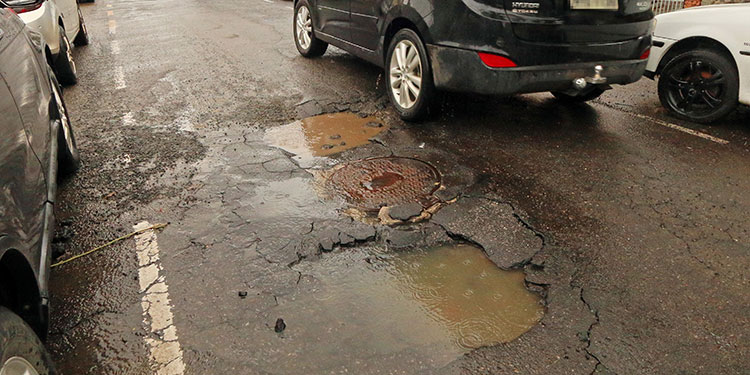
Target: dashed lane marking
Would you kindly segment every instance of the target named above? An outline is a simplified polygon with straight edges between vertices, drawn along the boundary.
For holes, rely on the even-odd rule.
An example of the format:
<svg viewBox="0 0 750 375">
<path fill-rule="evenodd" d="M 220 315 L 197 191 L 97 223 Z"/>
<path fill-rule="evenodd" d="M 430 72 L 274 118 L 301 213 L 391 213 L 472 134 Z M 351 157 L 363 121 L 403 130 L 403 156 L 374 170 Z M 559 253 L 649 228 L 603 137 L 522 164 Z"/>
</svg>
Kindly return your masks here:
<svg viewBox="0 0 750 375">
<path fill-rule="evenodd" d="M 139 268 L 138 275 L 140 290 L 142 297 L 143 320 L 150 333 L 144 339 L 149 348 L 151 365 L 156 375 L 184 375 L 185 367 L 181 346 L 178 340 L 177 329 L 174 324 L 171 304 L 166 279 L 160 261 L 158 244 L 155 230 L 149 230 L 135 236 L 136 250 Z M 135 231 L 143 230 L 152 226 L 149 222 L 144 221 L 133 226 Z"/>
<path fill-rule="evenodd" d="M 109 34 L 116 34 L 117 24 L 116 20 L 109 20 L 108 23 Z"/>
<path fill-rule="evenodd" d="M 689 134 L 698 137 L 720 144 L 724 145 L 729 144 L 729 141 L 716 137 L 712 136 L 708 134 L 684 127 L 676 124 L 671 123 L 642 114 L 630 112 L 626 112 L 631 115 L 638 118 L 647 120 L 659 125 L 663 126 Z"/>
<path fill-rule="evenodd" d="M 114 15 L 114 12 L 112 11 L 107 11 L 107 16 L 111 17 L 112 16 Z"/>
<path fill-rule="evenodd" d="M 724 139 L 720 138 L 698 131 L 665 121 L 649 116 L 638 113 L 625 110 L 615 105 L 614 105 L 599 101 L 594 101 L 596 103 L 615 110 L 626 113 L 634 117 L 648 121 L 658 125 L 663 126 L 675 130 L 723 145 L 729 144 L 730 142 Z"/>
<path fill-rule="evenodd" d="M 133 112 L 128 112 L 123 115 L 122 120 L 123 125 L 129 127 L 134 125 L 135 124 Z"/>
<path fill-rule="evenodd" d="M 126 83 L 125 78 L 124 68 L 122 66 L 118 66 L 116 67 L 115 68 L 114 75 L 115 85 L 115 89 L 120 90 L 118 89 L 123 89 L 127 87 Z"/>
<path fill-rule="evenodd" d="M 115 55 L 120 54 L 121 50 L 120 49 L 120 45 L 118 40 L 114 40 L 110 42 L 110 46 L 111 54 Z"/>
</svg>

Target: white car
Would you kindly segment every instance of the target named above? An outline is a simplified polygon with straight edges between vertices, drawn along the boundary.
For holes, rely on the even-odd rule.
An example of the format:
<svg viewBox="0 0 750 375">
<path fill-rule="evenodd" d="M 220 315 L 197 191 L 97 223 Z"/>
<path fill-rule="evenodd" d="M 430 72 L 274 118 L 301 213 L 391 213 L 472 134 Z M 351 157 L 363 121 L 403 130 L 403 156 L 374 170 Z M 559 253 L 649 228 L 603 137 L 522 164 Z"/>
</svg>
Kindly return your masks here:
<svg viewBox="0 0 750 375">
<path fill-rule="evenodd" d="M 77 80 L 77 73 L 71 50 L 71 40 L 77 46 L 89 44 L 89 40 L 85 23 L 76 0 L 2 0 L 8 7 L 17 13 L 30 29 L 42 34 L 48 46 L 47 57 L 50 64 L 54 69 L 60 83 L 65 84 L 75 84 Z"/>
<path fill-rule="evenodd" d="M 659 76 L 658 90 L 661 104 L 678 117 L 701 123 L 707 123 L 720 119 L 734 110 L 739 103 L 750 105 L 750 4 L 728 4 L 696 7 L 657 16 L 653 39 L 653 46 L 646 70 L 646 77 L 653 78 Z"/>
</svg>

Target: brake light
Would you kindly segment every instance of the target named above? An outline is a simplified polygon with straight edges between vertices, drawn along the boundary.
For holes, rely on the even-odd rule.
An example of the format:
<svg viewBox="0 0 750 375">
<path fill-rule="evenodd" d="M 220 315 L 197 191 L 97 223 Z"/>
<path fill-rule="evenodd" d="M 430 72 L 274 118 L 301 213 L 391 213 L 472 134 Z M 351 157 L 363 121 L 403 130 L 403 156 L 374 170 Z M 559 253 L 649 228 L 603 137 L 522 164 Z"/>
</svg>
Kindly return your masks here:
<svg viewBox="0 0 750 375">
<path fill-rule="evenodd" d="M 7 4 L 12 11 L 17 14 L 25 13 L 39 9 L 43 4 L 45 0 L 31 0 L 33 1 L 25 0 L 18 0 L 14 1 L 8 1 Z"/>
<path fill-rule="evenodd" d="M 649 58 L 650 54 L 650 49 L 651 49 L 650 47 L 644 51 L 640 57 L 641 60 L 644 60 Z"/>
<path fill-rule="evenodd" d="M 489 67 L 494 68 L 504 68 L 517 67 L 517 64 L 513 62 L 513 61 L 506 57 L 501 56 L 487 53 L 479 52 L 478 54 L 483 63 Z"/>
</svg>

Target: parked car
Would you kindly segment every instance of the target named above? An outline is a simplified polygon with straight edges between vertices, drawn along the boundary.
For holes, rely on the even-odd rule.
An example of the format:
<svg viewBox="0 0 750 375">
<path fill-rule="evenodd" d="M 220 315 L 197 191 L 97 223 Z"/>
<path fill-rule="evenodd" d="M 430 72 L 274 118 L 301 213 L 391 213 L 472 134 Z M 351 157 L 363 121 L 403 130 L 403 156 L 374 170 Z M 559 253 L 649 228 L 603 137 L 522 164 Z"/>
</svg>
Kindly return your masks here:
<svg viewBox="0 0 750 375">
<path fill-rule="evenodd" d="M 750 4 L 731 4 L 696 7 L 657 16 L 652 53 L 646 69 L 646 76 L 652 78 L 659 77 L 658 92 L 661 104 L 677 117 L 701 123 L 713 122 L 731 113 L 739 103 L 750 105 L 750 26 Z"/>
<path fill-rule="evenodd" d="M 62 84 L 69 85 L 77 83 L 77 71 L 72 52 L 71 39 L 76 46 L 88 45 L 89 41 L 88 31 L 76 0 L 0 0 L 6 6 L 14 10 L 25 23 L 33 30 L 43 35 L 49 49 L 47 57 L 49 63 L 55 70 L 57 76 Z"/>
<path fill-rule="evenodd" d="M 61 175 L 76 170 L 80 164 L 74 133 L 55 75 L 46 61 L 44 40 L 40 34 L 27 31 L 22 21 L 7 9 L 0 9 L 0 238 L 0 374 L 54 374 L 53 365 L 41 341 L 47 336 L 49 309 L 48 281 L 51 257 L 50 248 L 54 227 L 54 206 L 59 170 Z"/>
<path fill-rule="evenodd" d="M 329 43 L 384 68 L 388 95 L 401 117 L 408 120 L 418 119 L 429 113 L 433 96 L 437 90 L 507 95 L 519 93 L 550 91 L 561 100 L 584 101 L 596 98 L 613 84 L 627 84 L 638 80 L 644 71 L 651 44 L 652 13 L 649 1 L 631 0 L 534 0 L 521 2 L 509 0 L 416 0 L 408 1 L 372 0 L 295 0 L 294 15 L 294 39 L 299 53 L 306 57 L 321 56 Z"/>
</svg>

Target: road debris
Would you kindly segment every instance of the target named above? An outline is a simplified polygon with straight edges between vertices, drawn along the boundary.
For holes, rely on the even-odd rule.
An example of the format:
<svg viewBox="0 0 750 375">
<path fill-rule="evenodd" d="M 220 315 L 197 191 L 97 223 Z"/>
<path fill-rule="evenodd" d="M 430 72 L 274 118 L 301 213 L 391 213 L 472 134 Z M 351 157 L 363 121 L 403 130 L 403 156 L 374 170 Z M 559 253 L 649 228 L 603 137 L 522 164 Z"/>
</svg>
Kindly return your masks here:
<svg viewBox="0 0 750 375">
<path fill-rule="evenodd" d="M 166 227 L 170 223 L 162 223 L 153 225 L 147 228 L 141 229 L 115 239 L 109 242 L 80 254 L 59 262 L 52 264 L 51 267 L 54 268 L 70 262 L 77 259 L 84 257 L 108 247 L 119 242 L 132 237 L 150 230 L 156 230 L 161 229 Z"/>
<path fill-rule="evenodd" d="M 277 333 L 281 333 L 282 332 L 286 329 L 286 325 L 283 319 L 282 318 L 278 318 L 276 322 L 274 327 L 274 331 Z"/>
</svg>

